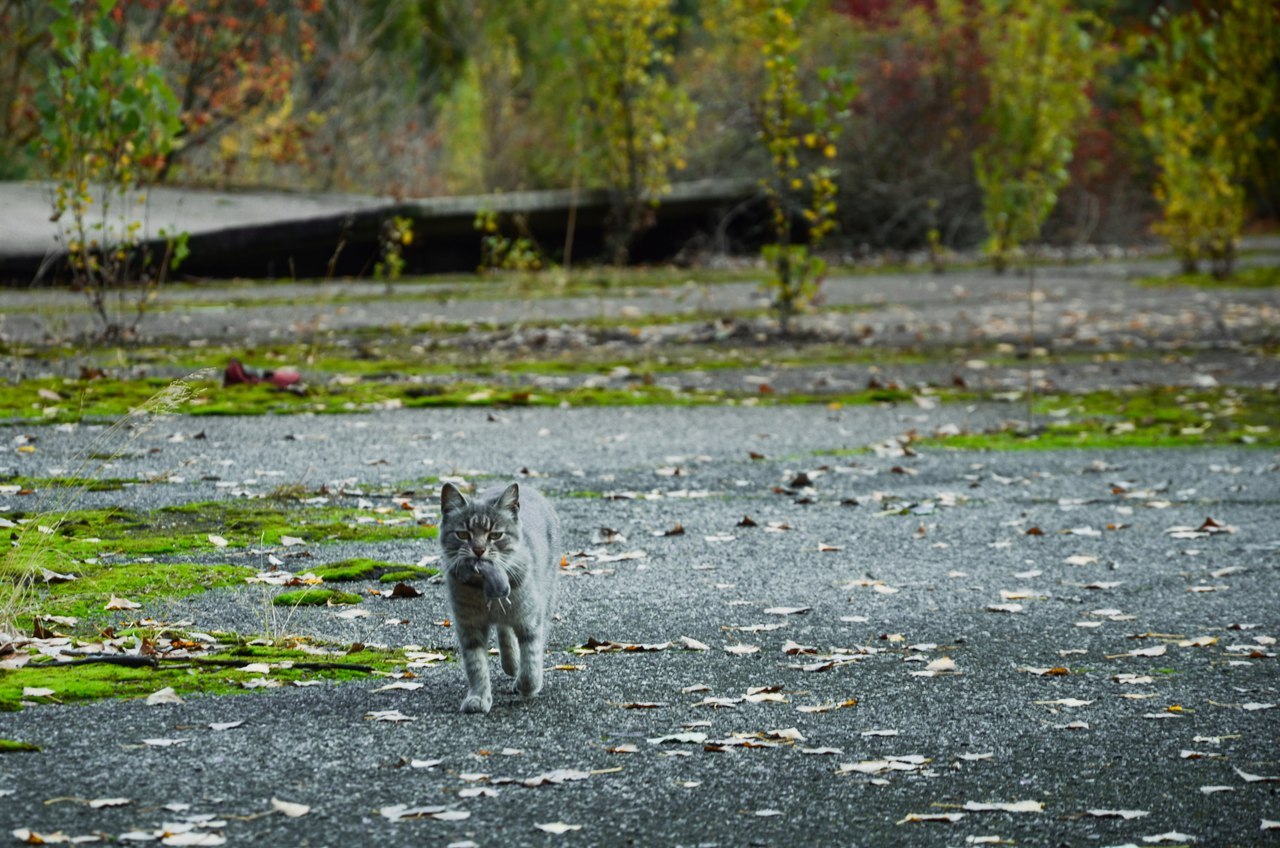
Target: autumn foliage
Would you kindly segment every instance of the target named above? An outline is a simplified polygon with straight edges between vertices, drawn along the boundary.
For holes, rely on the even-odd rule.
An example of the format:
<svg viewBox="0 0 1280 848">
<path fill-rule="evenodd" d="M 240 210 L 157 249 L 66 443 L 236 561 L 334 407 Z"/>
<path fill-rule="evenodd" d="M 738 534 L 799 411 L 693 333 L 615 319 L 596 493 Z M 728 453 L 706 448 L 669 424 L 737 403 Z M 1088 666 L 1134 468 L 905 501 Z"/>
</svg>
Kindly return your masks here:
<svg viewBox="0 0 1280 848">
<path fill-rule="evenodd" d="M 828 249 L 929 249 L 933 256 L 986 242 L 999 262 L 1026 242 L 1167 237 L 1187 262 L 1208 258 L 1224 271 L 1244 219 L 1276 192 L 1263 144 L 1278 122 L 1271 89 L 1276 25 L 1274 4 L 1239 2 L 1153 17 L 1140 4 L 974 0 L 787 0 L 799 49 L 790 65 L 769 54 L 773 39 L 743 34 L 769 21 L 763 0 L 580 2 L 478 0 L 337 2 L 310 0 L 118 0 L 110 11 L 117 49 L 153 64 L 178 101 L 180 129 L 154 176 L 170 183 L 317 189 L 403 196 L 551 188 L 602 188 L 614 192 L 612 256 L 621 262 L 672 180 L 742 176 L 787 189 L 797 177 L 812 194 L 808 175 L 777 172 L 771 147 L 791 131 L 763 127 L 767 92 L 789 73 L 806 103 L 824 86 L 823 68 L 857 81 L 858 96 L 829 126 L 837 155 L 820 156 L 835 206 L 821 227 Z M 39 176 L 41 163 L 22 152 L 36 133 L 35 91 L 59 60 L 49 40 L 58 7 L 34 0 L 2 0 L 0 9 L 0 176 Z M 797 228 L 814 230 L 804 214 L 827 206 L 793 197 L 781 204 Z"/>
</svg>

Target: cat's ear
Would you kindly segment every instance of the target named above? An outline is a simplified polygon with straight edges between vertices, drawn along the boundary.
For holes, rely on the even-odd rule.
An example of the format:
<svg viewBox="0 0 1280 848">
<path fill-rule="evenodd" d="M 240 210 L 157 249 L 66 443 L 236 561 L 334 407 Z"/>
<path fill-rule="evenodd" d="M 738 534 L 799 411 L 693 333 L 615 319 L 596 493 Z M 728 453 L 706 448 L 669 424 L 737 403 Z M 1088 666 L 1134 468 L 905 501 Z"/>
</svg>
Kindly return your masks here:
<svg viewBox="0 0 1280 848">
<path fill-rule="evenodd" d="M 519 499 L 519 487 L 517 483 L 512 483 L 506 489 L 499 498 L 495 506 L 500 510 L 510 513 L 512 517 L 518 518 L 520 504 Z"/>
<path fill-rule="evenodd" d="M 468 502 L 464 495 L 451 483 L 445 483 L 442 488 L 441 497 L 441 509 L 443 516 L 466 506 Z"/>
</svg>

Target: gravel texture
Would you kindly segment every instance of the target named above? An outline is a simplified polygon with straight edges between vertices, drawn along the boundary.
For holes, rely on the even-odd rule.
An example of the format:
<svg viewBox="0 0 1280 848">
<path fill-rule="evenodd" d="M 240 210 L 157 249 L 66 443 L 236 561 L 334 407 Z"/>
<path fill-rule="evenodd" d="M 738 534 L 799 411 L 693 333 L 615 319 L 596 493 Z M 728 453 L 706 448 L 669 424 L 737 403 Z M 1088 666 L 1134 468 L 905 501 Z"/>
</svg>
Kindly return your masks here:
<svg viewBox="0 0 1280 848">
<path fill-rule="evenodd" d="M 374 692 L 382 678 L 149 707 L 140 701 L 35 707 L 0 717 L 0 736 L 40 744 L 42 752 L 0 758 L 0 827 L 118 836 L 209 813 L 227 844 L 727 845 L 965 845 L 967 837 L 996 836 L 1025 845 L 1119 845 L 1177 832 L 1169 844 L 1256 845 L 1276 842 L 1262 821 L 1280 819 L 1274 782 L 1246 782 L 1243 774 L 1277 776 L 1277 708 L 1246 708 L 1280 702 L 1274 658 L 1280 618 L 1273 588 L 1280 563 L 1280 456 L 1248 448 L 1003 454 L 928 452 L 916 457 L 817 453 L 879 442 L 910 427 L 930 429 L 966 410 L 795 408 L 508 411 L 407 411 L 350 417 L 166 419 L 123 445 L 127 452 L 105 476 L 167 471 L 172 481 L 88 497 L 133 508 L 267 491 L 279 483 L 330 484 L 374 494 L 413 487 L 415 503 L 431 509 L 430 474 L 523 479 L 547 492 L 563 520 L 569 557 L 547 659 L 548 687 L 527 703 L 497 684 L 491 715 L 461 716 L 462 672 L 453 662 L 421 672 L 422 690 Z M 329 609 L 299 609 L 277 626 L 333 640 L 451 648 L 443 586 L 421 583 L 421 598 L 364 601 L 374 615 L 348 623 Z M 266 608 L 261 590 L 249 586 L 166 603 L 142 612 L 211 629 L 258 632 Z M 95 433 L 86 427 L 43 430 L 22 474 L 71 465 Z M 307 545 L 310 565 L 361 554 L 414 563 L 436 544 Z M 677 732 L 705 733 L 708 742 L 794 728 L 804 741 L 756 748 L 650 741 Z M 400 803 L 470 813 L 463 820 L 390 820 L 378 811 Z M 645 551 L 644 557 L 601 564 L 584 555 L 603 526 L 624 534 L 607 552 Z M 587 640 L 678 644 L 663 651 L 572 655 Z M 912 754 L 928 761 L 879 774 L 839 773 L 841 765 Z M 753 687 L 778 687 L 785 701 L 698 707 L 704 697 L 741 698 Z M 822 658 L 782 653 L 789 640 L 850 661 L 821 672 L 795 668 Z M 965 811 L 966 802 L 1042 802 L 1043 812 Z M 1234 530 L 1193 539 L 1174 538 L 1169 527 L 1199 527 L 1208 516 Z M 533 788 L 501 778 L 530 779 L 561 768 L 590 775 Z M 311 806 L 306 816 L 265 815 L 273 798 Z M 911 814 L 964 813 L 956 822 L 903 822 Z M 375 722 L 366 713 L 397 708 L 414 721 Z M 1096 817 L 1090 810 L 1145 810 L 1141 818 Z M 582 827 L 559 836 L 535 828 L 556 821 Z M 856 705 L 813 714 L 798 707 L 850 701 Z M 944 656 L 957 671 L 917 677 Z M 121 796 L 129 805 L 94 808 L 85 801 Z M 142 746 L 145 738 L 185 739 L 171 748 Z M 652 499 L 604 499 L 602 493 L 652 493 Z M 1038 676 L 1022 669 L 1061 667 L 1067 676 Z M 1118 684 L 1120 673 L 1150 676 L 1150 683 Z M 681 636 L 704 642 L 707 652 L 680 648 Z M 498 794 L 466 798 L 462 790 L 481 786 Z M 1204 647 L 1178 645 L 1202 635 L 1218 640 Z M 1001 409 L 977 408 L 967 415 L 998 417 Z M 775 622 L 776 631 L 728 629 Z M 1128 653 L 1163 645 L 1159 658 Z M 265 565 L 262 549 L 242 561 Z M 725 647 L 759 646 L 741 657 Z M 245 722 L 217 732 L 211 722 Z M 654 536 L 681 524 L 684 535 Z"/>
</svg>

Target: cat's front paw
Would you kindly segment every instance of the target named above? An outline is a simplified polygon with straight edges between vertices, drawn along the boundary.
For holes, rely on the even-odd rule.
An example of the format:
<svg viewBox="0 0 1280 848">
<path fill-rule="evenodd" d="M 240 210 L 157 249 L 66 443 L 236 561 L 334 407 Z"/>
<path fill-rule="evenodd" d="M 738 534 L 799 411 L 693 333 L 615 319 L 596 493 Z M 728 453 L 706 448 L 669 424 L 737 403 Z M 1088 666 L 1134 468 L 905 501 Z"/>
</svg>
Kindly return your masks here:
<svg viewBox="0 0 1280 848">
<path fill-rule="evenodd" d="M 468 694 L 461 704 L 460 711 L 465 714 L 471 714 L 478 713 L 485 714 L 489 713 L 492 705 L 492 697 L 489 693 L 483 696 L 474 694 Z"/>
<path fill-rule="evenodd" d="M 527 698 L 537 695 L 540 691 L 542 687 L 542 681 L 540 677 L 521 676 L 513 682 L 512 692 Z"/>
</svg>

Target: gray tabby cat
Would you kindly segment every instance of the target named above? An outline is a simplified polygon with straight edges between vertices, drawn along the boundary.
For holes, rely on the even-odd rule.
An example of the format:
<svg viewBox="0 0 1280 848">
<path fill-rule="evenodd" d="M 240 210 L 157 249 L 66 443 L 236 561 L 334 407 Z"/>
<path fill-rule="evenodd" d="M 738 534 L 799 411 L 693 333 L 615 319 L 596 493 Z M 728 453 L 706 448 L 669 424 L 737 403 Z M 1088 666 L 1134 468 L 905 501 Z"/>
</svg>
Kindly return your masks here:
<svg viewBox="0 0 1280 848">
<path fill-rule="evenodd" d="M 550 504 L 535 489 L 517 484 L 487 490 L 468 500 L 452 483 L 442 488 L 440 537 L 448 592 L 453 612 L 453 623 L 469 687 L 460 707 L 463 713 L 489 713 L 492 703 L 487 661 L 490 629 L 496 625 L 502 668 L 507 675 L 515 677 L 513 691 L 530 698 L 542 688 L 544 655 L 554 594 L 560 543 L 559 521 Z"/>
</svg>

